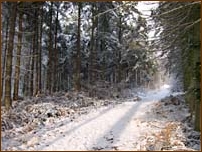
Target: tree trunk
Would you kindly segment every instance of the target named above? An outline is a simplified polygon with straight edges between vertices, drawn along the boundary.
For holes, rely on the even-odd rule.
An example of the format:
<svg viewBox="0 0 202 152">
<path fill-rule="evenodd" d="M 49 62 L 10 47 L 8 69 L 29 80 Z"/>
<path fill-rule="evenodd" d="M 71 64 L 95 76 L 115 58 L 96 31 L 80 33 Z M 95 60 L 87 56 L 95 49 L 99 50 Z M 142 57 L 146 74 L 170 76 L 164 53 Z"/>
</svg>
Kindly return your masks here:
<svg viewBox="0 0 202 152">
<path fill-rule="evenodd" d="M 78 31 L 77 36 L 77 49 L 76 64 L 76 68 L 75 73 L 76 71 L 75 76 L 75 86 L 74 86 L 77 91 L 80 91 L 81 87 L 80 82 L 80 77 L 81 59 L 80 44 L 80 34 L 81 18 L 81 11 L 82 3 L 80 2 L 78 2 L 78 29 L 77 33 Z"/>
<path fill-rule="evenodd" d="M 53 90 L 54 92 L 57 91 L 58 78 L 57 77 L 57 69 L 56 71 L 58 63 L 58 59 L 57 44 L 57 37 L 58 23 L 58 14 L 59 6 L 57 6 L 57 11 L 55 25 L 56 23 L 55 28 L 55 39 L 54 54 L 54 71 L 53 69 L 54 73 L 54 79 Z"/>
<path fill-rule="evenodd" d="M 24 76 L 23 91 L 24 96 L 30 96 L 30 71 L 31 67 L 30 69 L 31 61 L 30 59 L 29 59 L 26 64 L 26 69 L 29 69 L 27 70 L 26 71 Z M 29 48 L 30 46 L 28 54 L 31 54 L 32 50 L 32 47 L 30 43 L 30 45 Z"/>
<path fill-rule="evenodd" d="M 10 28 L 9 35 L 9 39 L 8 48 L 6 64 L 6 71 L 5 88 L 5 104 L 6 110 L 8 110 L 10 109 L 12 105 L 11 92 L 11 84 L 12 68 L 12 60 L 13 50 L 14 40 L 15 30 L 15 26 L 17 10 L 17 2 L 14 2 L 10 3 L 11 12 L 10 16 L 10 20 L 9 24 L 10 22 L 9 30 Z"/>
<path fill-rule="evenodd" d="M 47 89 L 49 92 L 50 94 L 52 91 L 52 69 L 53 71 L 52 67 L 53 69 L 52 62 L 53 64 L 52 57 L 53 51 L 52 36 L 52 16 L 53 6 L 53 2 L 51 2 L 50 14 L 49 27 L 50 25 L 49 38 L 49 56 L 48 54 L 49 58 L 48 60 L 47 79 Z"/>
<path fill-rule="evenodd" d="M 121 47 L 118 51 L 118 64 L 117 62 L 118 68 L 118 75 L 117 82 L 120 83 L 122 78 L 121 77 L 121 62 L 120 64 L 121 60 L 121 49 L 120 51 Z M 122 18 L 120 15 L 119 20 L 119 43 L 122 44 Z"/>
<path fill-rule="evenodd" d="M 194 127 L 196 128 L 193 128 L 197 131 L 200 131 L 201 129 L 201 125 L 200 127 L 201 121 L 201 111 L 200 106 L 201 108 L 201 102 L 200 101 L 196 101 L 195 112 L 195 121 L 194 119 L 195 123 Z"/>
<path fill-rule="evenodd" d="M 32 41 L 32 50 L 31 57 L 32 55 L 31 62 L 31 71 L 30 75 L 31 73 L 30 78 L 30 96 L 33 96 L 34 94 L 34 80 L 35 70 L 34 70 L 36 59 L 36 53 L 35 55 L 36 51 L 36 42 L 37 38 L 36 35 L 37 37 L 36 26 L 37 26 L 36 23 L 36 18 L 35 18 L 32 23 L 33 23 L 33 27 L 34 25 L 33 29 L 34 33 Z M 36 14 L 36 11 L 35 12 Z"/>
<path fill-rule="evenodd" d="M 15 76 L 14 89 L 13 100 L 18 100 L 19 85 L 20 73 L 20 59 L 22 44 L 22 30 L 23 32 L 22 25 L 23 17 L 23 13 L 20 12 L 19 15 L 19 20 L 18 22 L 19 26 L 18 24 L 19 28 L 18 39 L 17 52 L 17 56 L 15 70 Z"/>
<path fill-rule="evenodd" d="M 41 10 L 40 14 L 41 12 L 40 16 L 41 15 L 40 25 L 40 29 L 39 44 L 39 74 L 38 72 L 39 78 L 39 90 L 41 93 L 42 89 L 42 76 L 41 72 L 42 70 L 42 37 L 43 23 L 43 6 L 42 6 Z"/>
<path fill-rule="evenodd" d="M 94 68 L 96 59 L 95 54 L 95 50 L 94 45 L 95 47 L 94 41 L 94 37 L 95 21 L 94 17 L 95 15 L 95 6 L 93 2 L 92 5 L 92 25 L 91 36 L 90 51 L 90 63 L 89 72 L 89 76 L 90 84 L 94 84 L 96 74 L 95 76 L 95 70 Z"/>
<path fill-rule="evenodd" d="M 1 55 L 3 58 L 2 73 L 1 77 L 2 75 L 1 81 L 2 79 L 1 87 L 2 91 L 1 92 L 1 97 L 3 101 L 4 87 L 4 80 L 5 76 L 4 78 L 5 73 L 5 69 L 6 59 L 7 54 L 8 42 L 8 34 L 9 28 L 8 30 L 9 24 L 9 18 L 7 18 L 6 23 L 6 30 L 5 43 L 4 56 L 4 58 L 2 53 Z"/>
<path fill-rule="evenodd" d="M 35 37 L 36 35 L 35 42 L 35 47 L 36 45 L 35 52 L 35 59 L 34 57 L 35 61 L 35 66 L 36 70 L 35 75 L 35 84 L 34 95 L 36 96 L 38 94 L 39 88 L 39 52 L 38 48 L 39 50 L 39 45 L 38 41 L 39 37 L 39 30 L 38 26 L 39 28 L 38 21 L 38 12 L 39 11 L 35 10 L 35 34 L 36 32 Z"/>
<path fill-rule="evenodd" d="M 34 84 L 33 80 L 34 82 L 34 64 L 35 58 L 34 60 L 35 55 L 34 57 L 35 51 L 35 33 L 33 39 L 33 40 L 31 56 L 33 56 L 31 58 L 31 62 L 30 77 L 30 88 L 29 86 L 30 89 L 29 94 L 30 92 L 29 96 L 33 96 Z"/>
<path fill-rule="evenodd" d="M 3 87 L 1 86 L 3 86 L 2 82 L 3 78 L 2 80 L 2 75 L 0 73 L 0 86 L 2 90 L 2 91 L 0 91 L 0 96 L 2 100 L 2 93 L 3 89 L 2 89 Z M 2 61 L 2 51 L 0 51 L 0 64 Z M 0 38 L 1 47 L 1 49 L 3 45 Z M 0 10 L 1 8 L 2 3 L 0 6 Z M 1 25 L 1 27 L 2 27 L 2 26 Z M 3 33 L 3 32 L 2 31 L 2 33 Z M 2 67 L 1 68 L 2 70 Z M 3 66 L 3 68 L 4 68 L 4 67 Z"/>
</svg>

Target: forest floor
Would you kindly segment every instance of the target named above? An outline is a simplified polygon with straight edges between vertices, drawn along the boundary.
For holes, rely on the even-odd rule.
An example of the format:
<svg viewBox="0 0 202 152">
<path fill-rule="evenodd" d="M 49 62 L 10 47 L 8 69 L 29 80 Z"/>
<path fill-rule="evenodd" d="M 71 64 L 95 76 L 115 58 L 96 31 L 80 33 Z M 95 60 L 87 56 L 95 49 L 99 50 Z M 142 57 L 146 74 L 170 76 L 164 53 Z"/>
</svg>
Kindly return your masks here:
<svg viewBox="0 0 202 152">
<path fill-rule="evenodd" d="M 165 85 L 159 89 L 142 93 L 137 91 L 131 96 L 127 98 L 104 100 L 97 100 L 85 97 L 80 95 L 81 102 L 88 99 L 90 101 L 87 105 L 79 108 L 71 108 L 70 103 L 66 106 L 67 100 L 65 100 L 69 95 L 63 98 L 59 95 L 58 98 L 48 97 L 44 97 L 43 100 L 50 100 L 44 103 L 41 98 L 29 100 L 31 104 L 24 104 L 29 101 L 14 104 L 15 111 L 8 116 L 2 108 L 3 115 L 2 116 L 2 150 L 134 150 L 147 150 L 151 151 L 156 150 L 200 150 L 200 133 L 193 130 L 191 118 L 190 114 L 183 98 L 183 94 L 177 93 L 170 95 L 169 86 Z M 17 117 L 14 113 L 24 113 L 24 118 L 22 114 Z M 12 120 L 14 124 L 10 124 L 8 120 Z M 18 122 L 20 118 L 18 117 L 23 117 L 20 122 Z M 60 99 L 60 104 L 56 101 Z M 97 101 L 101 104 L 96 105 Z M 17 107 L 25 108 L 23 110 Z M 71 107 L 79 106 L 78 104 Z M 65 103 L 61 103 L 62 99 Z"/>
</svg>

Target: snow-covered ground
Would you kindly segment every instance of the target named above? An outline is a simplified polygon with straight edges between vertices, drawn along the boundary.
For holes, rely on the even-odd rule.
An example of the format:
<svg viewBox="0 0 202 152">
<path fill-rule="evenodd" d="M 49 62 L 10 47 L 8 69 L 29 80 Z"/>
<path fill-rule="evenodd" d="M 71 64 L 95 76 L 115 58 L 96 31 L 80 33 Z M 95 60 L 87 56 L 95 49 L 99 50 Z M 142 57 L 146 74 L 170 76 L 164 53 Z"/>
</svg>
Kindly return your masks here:
<svg viewBox="0 0 202 152">
<path fill-rule="evenodd" d="M 168 85 L 164 85 L 158 90 L 150 91 L 146 93 L 139 93 L 139 95 L 143 100 L 134 102 L 132 98 L 126 99 L 126 101 L 121 104 L 115 105 L 111 105 L 92 110 L 90 113 L 80 116 L 72 121 L 68 118 L 61 118 L 53 124 L 39 128 L 21 136 L 19 136 L 15 139 L 11 139 L 8 141 L 3 141 L 4 148 L 9 142 L 9 146 L 13 145 L 13 150 L 148 150 L 149 148 L 145 146 L 148 142 L 150 136 L 156 132 L 162 129 L 168 121 L 165 119 L 160 120 L 153 115 L 152 109 L 159 101 L 161 99 L 169 95 L 170 93 Z M 21 141 L 22 145 L 19 145 L 19 141 Z M 18 144 L 14 143 L 18 140 Z"/>
</svg>

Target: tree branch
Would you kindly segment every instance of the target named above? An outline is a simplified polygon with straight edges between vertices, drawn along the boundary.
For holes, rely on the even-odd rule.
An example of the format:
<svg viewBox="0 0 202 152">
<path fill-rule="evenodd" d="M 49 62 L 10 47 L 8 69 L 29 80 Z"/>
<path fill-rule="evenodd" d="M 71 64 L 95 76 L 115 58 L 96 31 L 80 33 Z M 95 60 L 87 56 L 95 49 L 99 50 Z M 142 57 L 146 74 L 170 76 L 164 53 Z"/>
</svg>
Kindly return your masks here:
<svg viewBox="0 0 202 152">
<path fill-rule="evenodd" d="M 152 17 L 157 17 L 165 15 L 171 13 L 175 11 L 183 8 L 189 6 L 196 4 L 201 4 L 201 2 L 199 1 L 197 1 L 190 4 L 186 4 L 188 5 L 178 7 L 170 10 L 161 14 L 156 15 L 152 15 Z"/>
</svg>

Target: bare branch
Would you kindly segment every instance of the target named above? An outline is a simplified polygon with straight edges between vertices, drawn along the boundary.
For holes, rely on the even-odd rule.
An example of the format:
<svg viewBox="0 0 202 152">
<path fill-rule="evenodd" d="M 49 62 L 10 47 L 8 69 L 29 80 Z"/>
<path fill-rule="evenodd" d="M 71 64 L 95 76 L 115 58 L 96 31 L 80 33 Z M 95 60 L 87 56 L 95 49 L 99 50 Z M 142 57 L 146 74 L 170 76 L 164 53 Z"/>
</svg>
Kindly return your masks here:
<svg viewBox="0 0 202 152">
<path fill-rule="evenodd" d="M 183 8 L 189 6 L 196 4 L 201 4 L 201 1 L 197 1 L 192 3 L 191 3 L 184 6 L 181 6 L 170 10 L 161 14 L 156 15 L 152 15 L 152 17 L 158 17 L 171 13 L 175 11 Z"/>
<path fill-rule="evenodd" d="M 185 26 L 185 30 L 186 30 L 191 27 L 193 26 L 201 21 L 201 18 L 200 18 L 194 22 L 190 25 L 186 27 Z"/>
<path fill-rule="evenodd" d="M 107 10 L 94 16 L 94 19 L 102 15 L 117 9 L 126 5 L 132 2 L 129 1 L 117 7 L 110 9 Z"/>
</svg>

